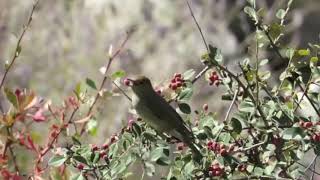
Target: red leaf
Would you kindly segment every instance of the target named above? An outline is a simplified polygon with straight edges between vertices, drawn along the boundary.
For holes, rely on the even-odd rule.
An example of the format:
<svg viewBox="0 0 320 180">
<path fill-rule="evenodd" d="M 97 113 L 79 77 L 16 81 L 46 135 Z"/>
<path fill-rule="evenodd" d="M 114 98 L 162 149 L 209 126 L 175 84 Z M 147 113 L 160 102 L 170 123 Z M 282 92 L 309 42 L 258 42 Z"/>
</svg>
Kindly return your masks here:
<svg viewBox="0 0 320 180">
<path fill-rule="evenodd" d="M 40 108 L 32 117 L 35 122 L 42 122 L 46 120 L 46 118 L 43 114 L 43 109 Z"/>
</svg>

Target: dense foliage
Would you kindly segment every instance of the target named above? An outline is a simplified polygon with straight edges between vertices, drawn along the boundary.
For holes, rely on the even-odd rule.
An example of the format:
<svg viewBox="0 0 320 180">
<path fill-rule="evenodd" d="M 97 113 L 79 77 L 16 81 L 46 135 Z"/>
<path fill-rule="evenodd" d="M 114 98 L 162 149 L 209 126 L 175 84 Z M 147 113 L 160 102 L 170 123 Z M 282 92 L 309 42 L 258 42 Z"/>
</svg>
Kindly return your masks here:
<svg viewBox="0 0 320 180">
<path fill-rule="evenodd" d="M 100 71 L 103 75 L 103 79 L 99 86 L 89 78 L 77 84 L 72 95 L 64 100 L 63 105 L 59 106 L 38 97 L 33 91 L 24 89 L 12 89 L 6 86 L 4 82 L 22 49 L 20 42 L 32 19 L 32 13 L 19 39 L 14 56 L 7 65 L 0 87 L 11 106 L 1 114 L 1 135 L 4 140 L 4 149 L 0 160 L 1 174 L 4 179 L 22 179 L 26 177 L 37 179 L 50 177 L 54 179 L 116 179 L 124 179 L 133 174 L 132 166 L 142 167 L 142 179 L 146 176 L 154 176 L 157 170 L 165 172 L 160 166 L 168 166 L 168 172 L 162 173 L 163 179 L 200 179 L 221 178 L 230 179 L 275 178 L 296 179 L 305 175 L 306 171 L 311 171 L 313 176 L 318 173 L 311 167 L 315 159 L 306 167 L 299 162 L 311 149 L 317 157 L 320 152 L 319 91 L 320 70 L 318 66 L 318 59 L 320 44 L 309 44 L 308 48 L 294 49 L 283 45 L 286 17 L 293 0 L 289 0 L 286 7 L 277 11 L 272 25 L 264 23 L 265 10 L 257 8 L 254 0 L 248 0 L 248 4 L 244 9 L 255 29 L 255 40 L 249 48 L 247 56 L 238 66 L 238 72 L 233 72 L 223 65 L 223 55 L 219 49 L 205 43 L 207 50 L 200 59 L 204 67 L 199 73 L 192 69 L 176 74 L 160 87 L 156 87 L 157 92 L 173 105 L 192 129 L 197 141 L 202 147 L 203 159 L 199 162 L 195 161 L 189 148 L 183 144 L 169 137 L 165 138 L 147 125 L 135 114 L 134 110 L 129 110 L 131 117 L 126 125 L 115 134 L 104 144 L 91 144 L 83 140 L 83 136 L 95 134 L 99 125 L 103 125 L 95 115 L 95 105 L 98 100 L 120 93 L 126 94 L 124 90 L 126 82 L 120 85 L 127 73 L 121 70 L 109 74 L 109 69 L 113 61 L 117 57 L 134 31 L 130 30 L 120 47 L 114 51 L 110 47 L 108 62 Z M 220 98 L 231 103 L 224 119 L 217 119 L 215 113 L 209 111 L 210 104 L 205 104 L 201 107 L 194 107 L 190 105 L 195 90 L 193 85 L 199 81 L 207 81 L 212 88 L 222 88 L 226 91 Z M 270 51 L 277 55 L 276 60 L 287 62 L 287 66 L 281 74 L 277 85 L 271 85 L 268 81 L 273 75 L 265 68 L 269 60 L 260 55 L 260 51 Z M 28 127 L 33 123 L 48 123 L 51 127 L 47 135 L 47 142 L 43 144 L 36 143 L 38 134 L 32 134 Z M 17 153 L 30 153 L 33 160 L 27 172 L 21 171 L 20 166 L 24 160 L 15 158 Z M 112 83 L 120 92 L 104 88 L 105 83 Z M 306 111 L 312 111 L 314 115 L 310 116 Z M 83 118 L 76 119 L 76 115 Z"/>
</svg>

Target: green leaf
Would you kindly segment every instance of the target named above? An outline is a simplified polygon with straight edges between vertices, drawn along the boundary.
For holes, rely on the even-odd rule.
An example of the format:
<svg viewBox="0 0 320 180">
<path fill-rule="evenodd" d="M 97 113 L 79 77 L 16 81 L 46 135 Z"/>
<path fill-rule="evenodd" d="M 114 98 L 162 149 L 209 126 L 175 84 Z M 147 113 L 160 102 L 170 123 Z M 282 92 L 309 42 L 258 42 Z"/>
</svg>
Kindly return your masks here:
<svg viewBox="0 0 320 180">
<path fill-rule="evenodd" d="M 249 15 L 249 18 L 250 16 L 255 23 L 256 25 L 258 22 L 258 17 L 256 13 L 255 9 L 251 8 L 253 7 L 246 6 L 244 9 L 244 12 Z"/>
<path fill-rule="evenodd" d="M 267 59 L 262 59 L 261 61 L 260 59 L 259 66 L 263 66 L 269 62 L 269 60 Z"/>
<path fill-rule="evenodd" d="M 259 71 L 258 75 L 260 79 L 260 80 L 264 81 L 268 80 L 271 76 L 271 72 L 269 71 Z"/>
<path fill-rule="evenodd" d="M 239 106 L 239 110 L 243 112 L 247 112 L 253 114 L 255 110 L 255 106 L 254 105 L 251 101 L 252 100 L 245 99 L 245 100 L 241 102 Z"/>
<path fill-rule="evenodd" d="M 181 103 L 179 104 L 178 105 L 178 106 L 181 112 L 185 113 L 186 114 L 190 114 L 191 113 L 191 109 L 189 105 L 186 103 Z"/>
<path fill-rule="evenodd" d="M 291 140 L 293 139 L 298 140 L 302 140 L 305 136 L 304 130 L 303 130 L 299 127 L 293 127 L 291 128 L 285 129 L 282 133 L 282 138 L 286 140 Z"/>
<path fill-rule="evenodd" d="M 110 76 L 115 79 L 117 78 L 121 78 L 125 76 L 126 76 L 126 72 L 122 70 L 120 70 L 115 72 Z"/>
<path fill-rule="evenodd" d="M 52 156 L 48 162 L 48 165 L 51 166 L 58 167 L 62 165 L 67 159 L 67 157 L 65 156 L 58 155 L 54 155 L 53 158 Z"/>
<path fill-rule="evenodd" d="M 72 158 L 77 161 L 84 164 L 88 164 L 87 160 L 82 156 L 80 155 L 74 155 Z"/>
<path fill-rule="evenodd" d="M 195 73 L 195 70 L 194 69 L 190 69 L 188 70 L 182 74 L 183 79 L 186 80 L 191 80 L 193 77 Z"/>
<path fill-rule="evenodd" d="M 210 45 L 209 46 L 209 51 L 210 51 L 209 55 L 211 64 L 217 64 L 217 62 L 222 62 L 223 58 L 222 54 L 220 49 L 217 48 Z"/>
<path fill-rule="evenodd" d="M 276 14 L 276 17 L 280 19 L 283 19 L 285 17 L 286 13 L 287 12 L 283 9 L 279 9 Z"/>
<path fill-rule="evenodd" d="M 191 98 L 193 93 L 193 89 L 190 87 L 186 87 L 188 88 L 184 88 L 179 94 L 178 99 L 182 101 L 186 101 L 190 99 Z"/>
<path fill-rule="evenodd" d="M 232 118 L 231 121 L 231 126 L 233 127 L 233 131 L 231 132 L 238 134 L 240 134 L 242 130 L 242 125 L 240 121 L 238 119 Z"/>
<path fill-rule="evenodd" d="M 272 23 L 270 27 L 269 28 L 269 33 L 273 40 L 276 40 L 281 36 L 284 29 L 284 26 L 277 23 Z"/>
<path fill-rule="evenodd" d="M 80 96 L 82 91 L 81 88 L 81 82 L 78 82 L 76 85 L 75 89 L 74 90 L 75 95 L 77 96 L 78 100 L 81 100 L 81 96 Z"/>
<path fill-rule="evenodd" d="M 4 91 L 9 102 L 16 108 L 18 108 L 18 101 L 16 96 L 9 88 L 5 88 Z"/>
<path fill-rule="evenodd" d="M 155 148 L 155 149 L 151 151 L 150 156 L 150 161 L 155 162 L 161 158 L 164 157 L 169 157 L 165 154 L 165 150 L 166 148 L 164 147 L 159 147 Z"/>
<path fill-rule="evenodd" d="M 73 175 L 72 174 L 71 180 L 86 180 L 86 178 L 81 174 L 83 173 L 78 173 Z"/>
<path fill-rule="evenodd" d="M 73 143 L 76 145 L 81 145 L 81 143 L 76 135 L 73 135 L 72 138 Z"/>
<path fill-rule="evenodd" d="M 300 49 L 299 51 L 298 49 L 298 54 L 301 56 L 306 56 L 310 55 L 310 50 L 308 49 Z"/>
<path fill-rule="evenodd" d="M 184 168 L 184 171 L 188 176 L 192 176 L 193 174 L 193 170 L 194 172 L 195 167 L 193 163 L 193 161 L 191 161 L 187 163 Z"/>
<path fill-rule="evenodd" d="M 92 79 L 86 78 L 86 84 L 93 89 L 97 90 L 96 84 L 95 83 Z"/>
<path fill-rule="evenodd" d="M 255 167 L 254 170 L 253 174 L 258 176 L 262 176 L 264 171 L 265 170 L 259 167 Z"/>
<path fill-rule="evenodd" d="M 98 122 L 96 120 L 92 119 L 90 119 L 87 124 L 87 129 L 88 131 L 91 136 L 95 136 L 97 132 Z"/>
<path fill-rule="evenodd" d="M 219 137 L 219 140 L 223 142 L 224 144 L 228 144 L 230 142 L 231 138 L 231 137 L 230 133 L 221 133 Z"/>
<path fill-rule="evenodd" d="M 156 162 L 157 164 L 162 166 L 166 166 L 170 164 L 170 160 L 166 157 L 163 157 L 159 158 Z"/>
<path fill-rule="evenodd" d="M 291 48 L 287 49 L 286 54 L 286 55 L 290 61 L 293 57 L 295 52 L 295 50 L 294 49 Z"/>
<path fill-rule="evenodd" d="M 254 0 L 247 0 L 247 1 L 251 6 L 255 8 L 256 6 L 256 1 Z"/>
</svg>

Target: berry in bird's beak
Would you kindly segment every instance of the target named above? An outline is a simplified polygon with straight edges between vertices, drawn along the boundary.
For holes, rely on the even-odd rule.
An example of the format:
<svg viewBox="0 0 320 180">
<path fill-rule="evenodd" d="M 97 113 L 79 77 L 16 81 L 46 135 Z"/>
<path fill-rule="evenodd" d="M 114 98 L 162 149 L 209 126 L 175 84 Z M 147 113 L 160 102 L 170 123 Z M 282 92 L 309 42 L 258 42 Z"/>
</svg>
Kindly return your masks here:
<svg viewBox="0 0 320 180">
<path fill-rule="evenodd" d="M 132 86 L 134 84 L 134 80 L 127 78 L 125 78 L 123 82 L 126 86 Z"/>
</svg>

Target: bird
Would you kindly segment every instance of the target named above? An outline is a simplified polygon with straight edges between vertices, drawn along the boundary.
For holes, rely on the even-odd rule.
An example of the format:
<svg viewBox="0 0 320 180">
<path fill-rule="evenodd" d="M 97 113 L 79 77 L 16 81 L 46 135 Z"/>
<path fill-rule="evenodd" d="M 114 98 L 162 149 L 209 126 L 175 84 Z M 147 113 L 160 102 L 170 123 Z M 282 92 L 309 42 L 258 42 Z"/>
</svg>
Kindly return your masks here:
<svg viewBox="0 0 320 180">
<path fill-rule="evenodd" d="M 192 150 L 194 157 L 198 159 L 202 157 L 199 146 L 195 142 L 195 138 L 193 133 L 182 118 L 170 104 L 160 95 L 156 92 L 152 86 L 151 82 L 146 76 L 141 76 L 134 80 L 128 79 L 131 83 L 130 85 L 133 92 L 132 99 L 132 104 L 137 113 L 145 122 L 159 133 L 165 133 L 172 136 L 185 144 Z"/>
</svg>

